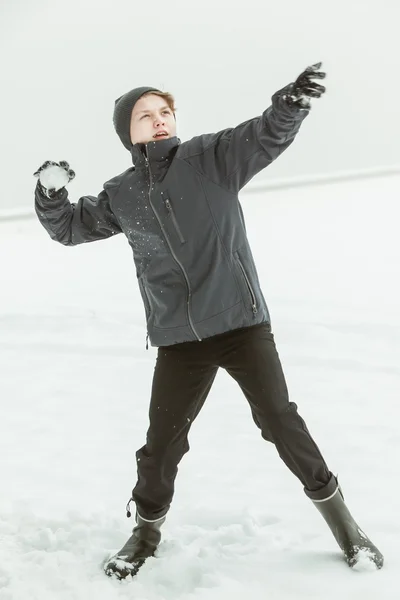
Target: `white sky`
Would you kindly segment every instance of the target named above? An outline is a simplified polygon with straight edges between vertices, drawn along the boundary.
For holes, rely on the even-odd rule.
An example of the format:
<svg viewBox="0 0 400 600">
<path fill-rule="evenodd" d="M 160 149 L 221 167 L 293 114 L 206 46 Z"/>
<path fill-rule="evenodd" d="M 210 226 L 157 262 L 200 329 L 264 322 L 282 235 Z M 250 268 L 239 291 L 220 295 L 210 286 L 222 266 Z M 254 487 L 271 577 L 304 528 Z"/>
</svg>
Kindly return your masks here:
<svg viewBox="0 0 400 600">
<path fill-rule="evenodd" d="M 400 19 L 400 4 L 395 0 L 339 0 L 321 5 L 319 0 L 276 2 L 256 0 L 236 4 L 208 0 L 190 5 L 185 0 L 142 2 L 127 0 L 69 0 L 67 5 L 59 0 L 3 0 L 0 9 L 0 46 L 1 66 L 0 125 L 2 133 L 0 158 L 4 174 L 0 210 L 31 205 L 34 183 L 32 174 L 45 159 L 68 160 L 77 173 L 74 189 L 76 196 L 99 193 L 104 181 L 127 168 L 131 160 L 112 128 L 113 101 L 127 90 L 140 85 L 153 85 L 174 92 L 178 107 L 178 133 L 183 140 L 195 135 L 232 126 L 261 113 L 269 104 L 271 95 L 292 80 L 309 64 L 322 60 L 328 73 L 326 97 L 319 101 L 291 149 L 257 178 L 280 177 L 400 164 L 400 127 L 398 115 L 400 43 L 397 30 Z"/>
</svg>

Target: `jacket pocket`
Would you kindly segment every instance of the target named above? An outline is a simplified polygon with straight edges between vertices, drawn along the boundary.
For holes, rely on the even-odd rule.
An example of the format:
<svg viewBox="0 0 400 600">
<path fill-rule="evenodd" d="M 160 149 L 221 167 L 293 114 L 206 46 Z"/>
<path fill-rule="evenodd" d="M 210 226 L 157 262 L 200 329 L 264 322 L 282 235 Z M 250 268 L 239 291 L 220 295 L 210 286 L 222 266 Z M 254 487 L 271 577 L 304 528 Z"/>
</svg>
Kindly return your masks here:
<svg viewBox="0 0 400 600">
<path fill-rule="evenodd" d="M 170 218 L 181 243 L 184 244 L 186 240 L 184 238 L 178 222 L 174 211 L 171 203 L 169 199 L 166 199 L 164 202 Z"/>
<path fill-rule="evenodd" d="M 256 315 L 258 311 L 257 302 L 253 287 L 252 286 L 249 278 L 242 262 L 237 252 L 236 254 L 236 258 L 243 275 L 250 295 L 253 314 Z"/>
</svg>

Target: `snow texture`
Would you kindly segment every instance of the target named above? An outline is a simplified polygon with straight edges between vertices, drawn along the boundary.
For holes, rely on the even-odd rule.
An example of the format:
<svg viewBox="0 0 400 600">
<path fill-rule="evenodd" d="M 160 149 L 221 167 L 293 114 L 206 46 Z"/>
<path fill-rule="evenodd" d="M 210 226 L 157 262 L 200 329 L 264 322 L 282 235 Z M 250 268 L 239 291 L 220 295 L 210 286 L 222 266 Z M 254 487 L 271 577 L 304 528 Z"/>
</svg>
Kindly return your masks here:
<svg viewBox="0 0 400 600">
<path fill-rule="evenodd" d="M 338 473 L 347 504 L 360 526 L 385 555 L 386 563 L 381 571 L 371 570 L 368 560 L 349 570 L 329 529 L 296 480 L 280 460 L 273 446 L 261 439 L 242 393 L 226 373 L 220 371 L 204 408 L 190 432 L 191 450 L 181 463 L 173 506 L 163 529 L 163 539 L 156 557 L 148 561 L 135 580 L 120 582 L 104 577 L 101 564 L 128 540 L 133 523 L 125 517 L 125 506 L 136 479 L 134 453 L 144 442 L 156 349 L 145 350 L 144 310 L 137 286 L 131 252 L 123 236 L 70 249 L 53 242 L 36 220 L 0 223 L 0 250 L 3 257 L 0 302 L 1 419 L 0 424 L 0 600 L 112 600 L 134 598 L 138 600 L 322 600 L 398 600 L 400 572 L 398 497 L 400 346 L 399 240 L 398 236 L 400 177 L 385 178 L 242 196 L 247 227 L 265 296 L 271 311 L 275 336 L 291 393 L 333 472 Z"/>
</svg>

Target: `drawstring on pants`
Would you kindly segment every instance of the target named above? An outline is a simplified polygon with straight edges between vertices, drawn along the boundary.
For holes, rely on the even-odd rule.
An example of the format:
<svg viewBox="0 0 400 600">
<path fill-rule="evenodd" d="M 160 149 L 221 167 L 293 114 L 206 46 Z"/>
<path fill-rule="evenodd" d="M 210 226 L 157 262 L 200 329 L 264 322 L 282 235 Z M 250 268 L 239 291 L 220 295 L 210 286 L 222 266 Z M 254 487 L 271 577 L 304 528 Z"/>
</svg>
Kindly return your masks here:
<svg viewBox="0 0 400 600">
<path fill-rule="evenodd" d="M 133 500 L 133 498 L 130 498 L 130 499 L 126 506 L 126 514 L 127 518 L 130 518 L 131 517 L 130 504 Z"/>
</svg>

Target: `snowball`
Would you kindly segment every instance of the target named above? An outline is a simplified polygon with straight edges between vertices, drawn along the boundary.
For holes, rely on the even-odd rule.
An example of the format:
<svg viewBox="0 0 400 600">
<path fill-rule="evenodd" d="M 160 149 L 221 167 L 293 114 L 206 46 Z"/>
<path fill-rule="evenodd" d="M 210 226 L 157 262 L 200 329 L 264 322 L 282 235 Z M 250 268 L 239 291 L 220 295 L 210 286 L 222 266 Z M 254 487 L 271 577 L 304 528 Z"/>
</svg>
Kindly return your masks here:
<svg viewBox="0 0 400 600">
<path fill-rule="evenodd" d="M 39 179 L 42 186 L 48 190 L 53 189 L 58 190 L 62 188 L 69 182 L 69 178 L 67 173 L 65 169 L 59 166 L 55 165 L 50 165 L 41 171 Z"/>
</svg>

